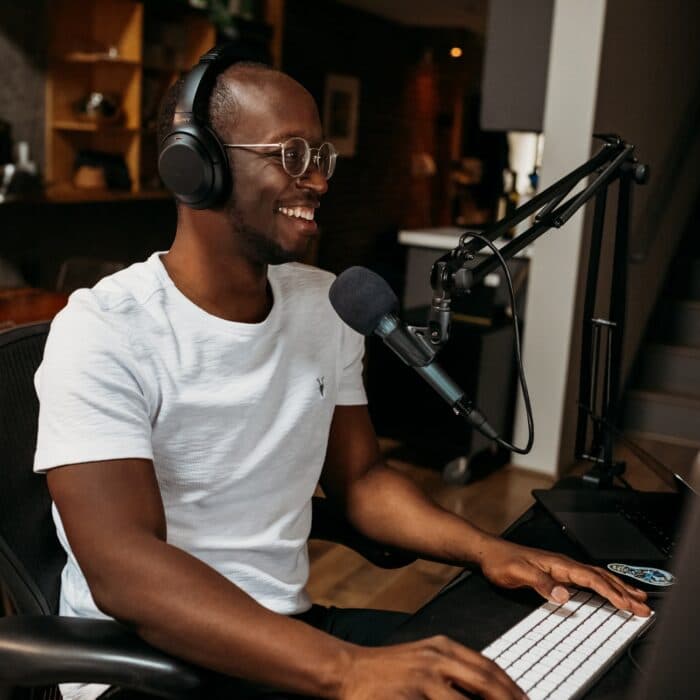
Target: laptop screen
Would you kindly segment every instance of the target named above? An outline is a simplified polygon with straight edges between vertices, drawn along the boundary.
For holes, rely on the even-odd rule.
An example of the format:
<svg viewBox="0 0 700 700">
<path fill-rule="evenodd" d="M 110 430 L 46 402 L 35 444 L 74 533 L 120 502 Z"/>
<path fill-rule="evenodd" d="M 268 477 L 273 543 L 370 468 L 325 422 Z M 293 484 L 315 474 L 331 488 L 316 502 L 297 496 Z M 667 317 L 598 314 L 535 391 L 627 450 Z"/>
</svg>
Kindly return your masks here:
<svg viewBox="0 0 700 700">
<path fill-rule="evenodd" d="M 641 462 L 652 471 L 666 484 L 671 488 L 678 492 L 684 497 L 691 494 L 697 494 L 697 490 L 692 487 L 683 477 L 671 469 L 650 453 L 621 432 L 616 430 L 616 439 L 623 444 L 638 457 Z"/>
</svg>

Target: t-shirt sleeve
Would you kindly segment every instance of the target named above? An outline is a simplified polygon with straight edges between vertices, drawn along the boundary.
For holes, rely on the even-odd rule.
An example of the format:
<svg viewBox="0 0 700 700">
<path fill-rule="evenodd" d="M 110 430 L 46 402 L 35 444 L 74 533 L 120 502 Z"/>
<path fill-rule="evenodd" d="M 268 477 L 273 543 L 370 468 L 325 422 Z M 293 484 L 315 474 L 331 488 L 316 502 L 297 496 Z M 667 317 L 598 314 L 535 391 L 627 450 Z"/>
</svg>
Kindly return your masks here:
<svg viewBox="0 0 700 700">
<path fill-rule="evenodd" d="M 365 342 L 364 336 L 358 333 L 341 321 L 341 357 L 340 378 L 338 392 L 337 405 L 350 405 L 367 404 L 367 399 L 362 377 Z"/>
<path fill-rule="evenodd" d="M 54 319 L 47 340 L 42 362 L 35 376 L 35 386 L 39 400 L 39 415 L 37 444 L 33 471 L 42 472 L 61 465 L 102 460 L 132 458 L 153 459 L 148 404 L 124 323 L 119 323 L 119 314 L 101 309 L 86 289 L 73 295 L 67 307 Z"/>
</svg>

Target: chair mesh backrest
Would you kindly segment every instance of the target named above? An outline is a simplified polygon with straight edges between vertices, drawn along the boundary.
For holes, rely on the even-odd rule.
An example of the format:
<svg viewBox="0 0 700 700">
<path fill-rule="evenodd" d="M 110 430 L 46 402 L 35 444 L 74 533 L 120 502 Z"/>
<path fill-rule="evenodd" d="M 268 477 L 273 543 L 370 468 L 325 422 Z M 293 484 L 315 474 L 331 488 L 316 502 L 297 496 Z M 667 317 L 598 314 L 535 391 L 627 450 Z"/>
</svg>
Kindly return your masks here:
<svg viewBox="0 0 700 700">
<path fill-rule="evenodd" d="M 20 327 L 0 332 L 0 578 L 20 614 L 48 614 L 57 612 L 61 570 L 65 562 L 65 554 L 57 539 L 51 515 L 51 501 L 44 476 L 34 474 L 32 468 L 37 436 L 38 402 L 33 383 L 34 374 L 41 361 L 50 323 L 39 323 Z"/>
</svg>

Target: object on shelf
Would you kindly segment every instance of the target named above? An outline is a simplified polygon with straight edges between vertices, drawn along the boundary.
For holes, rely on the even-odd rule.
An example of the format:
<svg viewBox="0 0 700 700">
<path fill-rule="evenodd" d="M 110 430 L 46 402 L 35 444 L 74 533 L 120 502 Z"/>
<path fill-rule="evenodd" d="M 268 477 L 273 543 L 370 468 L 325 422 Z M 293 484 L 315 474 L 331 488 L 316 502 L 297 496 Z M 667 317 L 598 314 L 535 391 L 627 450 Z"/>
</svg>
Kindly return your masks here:
<svg viewBox="0 0 700 700">
<path fill-rule="evenodd" d="M 79 50 L 73 51 L 63 56 L 62 59 L 68 62 L 84 63 L 111 62 L 131 62 L 126 59 L 123 59 L 116 47 L 112 46 L 103 51 L 85 51 Z"/>
<path fill-rule="evenodd" d="M 21 172 L 27 173 L 31 175 L 37 175 L 37 168 L 35 162 L 30 159 L 30 152 L 29 143 L 25 141 L 20 141 L 17 143 L 16 154 L 16 163 L 17 169 Z"/>
<path fill-rule="evenodd" d="M 92 40 L 84 36 L 81 41 L 76 43 L 73 48 L 62 55 L 61 57 L 68 61 L 81 62 L 114 61 L 123 58 L 120 53 L 119 48 L 114 44 L 102 41 Z"/>
<path fill-rule="evenodd" d="M 91 165 L 82 165 L 77 167 L 73 180 L 74 186 L 79 189 L 89 189 L 102 190 L 107 189 L 106 181 L 103 168 Z"/>
<path fill-rule="evenodd" d="M 132 185 L 131 178 L 125 161 L 122 155 L 109 153 L 86 149 L 78 152 L 75 163 L 75 171 L 72 184 L 78 189 L 103 189 L 130 190 Z"/>
<path fill-rule="evenodd" d="M 11 196 L 22 197 L 39 194 L 41 190 L 41 180 L 37 171 L 36 165 L 30 158 L 29 145 L 26 141 L 17 142 L 16 157 L 16 162 L 9 162 L 0 166 L 0 204 Z"/>
<path fill-rule="evenodd" d="M 100 124 L 107 124 L 114 125 L 123 121 L 124 115 L 121 105 L 121 100 L 116 94 L 93 91 L 77 101 L 74 105 L 76 116 L 80 119 L 86 120 Z"/>
</svg>

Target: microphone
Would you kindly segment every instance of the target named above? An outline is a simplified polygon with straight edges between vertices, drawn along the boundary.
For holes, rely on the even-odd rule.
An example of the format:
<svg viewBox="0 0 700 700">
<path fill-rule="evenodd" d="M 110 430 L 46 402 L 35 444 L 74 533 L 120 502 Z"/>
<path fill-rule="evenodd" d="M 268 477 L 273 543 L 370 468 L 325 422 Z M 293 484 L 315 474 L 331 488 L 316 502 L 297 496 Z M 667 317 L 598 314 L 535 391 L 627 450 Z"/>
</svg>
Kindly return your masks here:
<svg viewBox="0 0 700 700">
<path fill-rule="evenodd" d="M 364 335 L 376 334 L 406 364 L 412 368 L 452 407 L 453 411 L 464 418 L 489 439 L 496 440 L 499 435 L 489 424 L 484 416 L 466 397 L 460 388 L 434 360 L 436 350 L 424 339 L 410 330 L 397 315 L 398 299 L 386 281 L 367 268 L 354 266 L 341 273 L 332 284 L 329 291 L 329 298 L 332 306 L 341 319 L 354 330 Z"/>
</svg>

